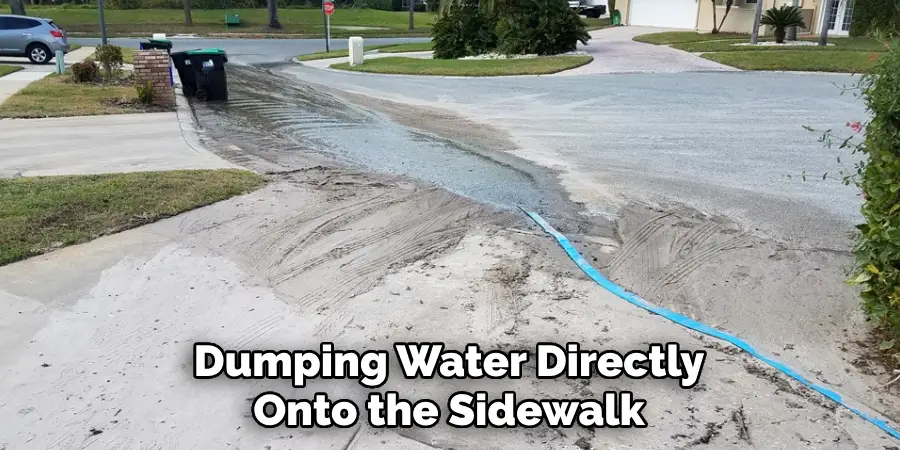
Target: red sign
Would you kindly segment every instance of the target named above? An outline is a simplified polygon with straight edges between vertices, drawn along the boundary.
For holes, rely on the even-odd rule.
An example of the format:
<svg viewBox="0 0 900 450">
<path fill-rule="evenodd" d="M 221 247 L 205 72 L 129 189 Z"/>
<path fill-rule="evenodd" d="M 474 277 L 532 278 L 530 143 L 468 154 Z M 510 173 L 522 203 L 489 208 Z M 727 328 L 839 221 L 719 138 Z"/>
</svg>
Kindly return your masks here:
<svg viewBox="0 0 900 450">
<path fill-rule="evenodd" d="M 335 7 L 334 3 L 330 1 L 326 1 L 323 6 L 324 10 L 324 13 L 329 16 L 333 14 L 335 9 Z"/>
</svg>

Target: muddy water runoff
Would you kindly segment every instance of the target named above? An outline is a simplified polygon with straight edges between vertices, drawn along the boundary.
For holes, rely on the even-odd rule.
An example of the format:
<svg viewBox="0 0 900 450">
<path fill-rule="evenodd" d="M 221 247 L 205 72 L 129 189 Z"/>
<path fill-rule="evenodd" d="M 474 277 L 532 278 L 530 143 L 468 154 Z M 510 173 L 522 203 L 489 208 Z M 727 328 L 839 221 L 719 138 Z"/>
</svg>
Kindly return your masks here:
<svg viewBox="0 0 900 450">
<path fill-rule="evenodd" d="M 407 177 L 439 186 L 456 193 L 502 209 L 529 208 L 551 217 L 579 222 L 579 206 L 569 201 L 557 183 L 553 172 L 499 152 L 486 155 L 483 150 L 424 133 L 401 125 L 378 113 L 359 108 L 320 90 L 281 77 L 261 67 L 229 66 L 229 103 L 194 104 L 195 115 L 205 138 L 212 141 L 216 148 L 239 147 L 240 151 L 225 155 L 238 164 L 252 158 L 276 165 L 282 170 L 294 170 L 324 157 L 334 164 Z M 574 224 L 568 231 L 579 231 L 580 225 Z"/>
</svg>

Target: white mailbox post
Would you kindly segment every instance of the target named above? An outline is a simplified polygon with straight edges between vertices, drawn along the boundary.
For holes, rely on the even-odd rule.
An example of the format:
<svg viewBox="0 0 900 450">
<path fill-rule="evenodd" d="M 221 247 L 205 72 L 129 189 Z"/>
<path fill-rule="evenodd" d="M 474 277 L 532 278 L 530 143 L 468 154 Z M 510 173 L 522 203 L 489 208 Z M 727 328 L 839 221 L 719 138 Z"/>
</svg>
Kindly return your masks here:
<svg viewBox="0 0 900 450">
<path fill-rule="evenodd" d="M 350 66 L 355 66 L 363 64 L 364 59 L 363 55 L 364 51 L 364 42 L 362 37 L 350 37 L 348 42 L 349 52 L 349 62 Z"/>
</svg>

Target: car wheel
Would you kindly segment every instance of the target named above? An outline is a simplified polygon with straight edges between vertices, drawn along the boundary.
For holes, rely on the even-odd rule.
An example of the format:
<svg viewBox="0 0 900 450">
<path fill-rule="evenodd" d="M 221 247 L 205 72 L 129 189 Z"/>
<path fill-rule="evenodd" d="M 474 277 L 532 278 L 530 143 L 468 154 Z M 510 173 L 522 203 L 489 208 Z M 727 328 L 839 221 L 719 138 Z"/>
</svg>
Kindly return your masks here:
<svg viewBox="0 0 900 450">
<path fill-rule="evenodd" d="M 49 63 L 52 58 L 52 56 L 48 47 L 42 44 L 31 44 L 26 50 L 27 56 L 32 63 L 37 64 L 45 64 Z"/>
</svg>

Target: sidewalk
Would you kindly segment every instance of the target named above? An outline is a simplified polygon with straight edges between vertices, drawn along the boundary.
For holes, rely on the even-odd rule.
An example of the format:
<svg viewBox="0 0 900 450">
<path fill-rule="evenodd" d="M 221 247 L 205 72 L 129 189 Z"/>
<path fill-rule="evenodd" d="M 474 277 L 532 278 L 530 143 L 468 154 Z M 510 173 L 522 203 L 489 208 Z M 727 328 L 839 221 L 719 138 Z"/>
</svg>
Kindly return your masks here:
<svg viewBox="0 0 900 450">
<path fill-rule="evenodd" d="M 27 64 L 23 58 L 0 58 L 0 64 L 9 65 L 17 65 L 25 67 L 21 70 L 0 78 L 0 104 L 17 92 L 25 87 L 29 84 L 55 72 L 55 63 L 41 65 Z M 82 47 L 65 55 L 65 62 L 67 66 L 83 60 L 95 52 L 93 47 Z"/>
</svg>

